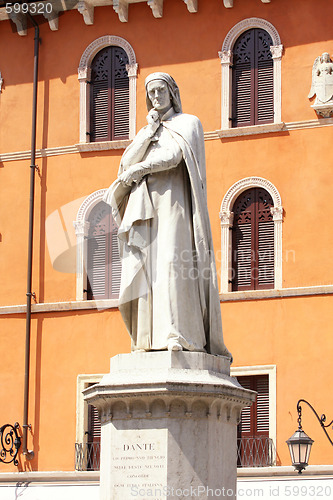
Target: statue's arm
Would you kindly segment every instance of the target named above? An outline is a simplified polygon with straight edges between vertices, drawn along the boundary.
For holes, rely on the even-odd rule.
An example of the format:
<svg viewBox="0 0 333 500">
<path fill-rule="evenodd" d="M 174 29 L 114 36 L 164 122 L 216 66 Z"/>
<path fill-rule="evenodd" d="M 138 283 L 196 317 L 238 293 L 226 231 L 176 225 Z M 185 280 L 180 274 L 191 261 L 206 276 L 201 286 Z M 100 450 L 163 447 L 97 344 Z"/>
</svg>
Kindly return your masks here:
<svg viewBox="0 0 333 500">
<path fill-rule="evenodd" d="M 154 135 L 148 128 L 148 126 L 140 130 L 130 145 L 125 151 L 122 157 L 121 164 L 123 170 L 127 170 L 131 166 L 141 161 L 143 158 L 152 139 Z"/>
<path fill-rule="evenodd" d="M 147 117 L 148 125 L 141 129 L 136 136 L 133 141 L 130 145 L 125 151 L 122 157 L 121 164 L 121 171 L 127 170 L 131 166 L 143 160 L 143 158 L 160 124 L 160 120 L 158 114 L 153 108 L 149 113 Z"/>
<path fill-rule="evenodd" d="M 182 152 L 180 147 L 175 140 L 171 140 L 168 147 L 164 146 L 160 148 L 157 147 L 155 151 L 151 152 L 146 159 L 133 165 L 126 171 L 121 174 L 119 178 L 124 184 L 129 185 L 134 182 L 138 182 L 146 175 L 174 168 L 178 166 L 182 159 Z"/>
</svg>

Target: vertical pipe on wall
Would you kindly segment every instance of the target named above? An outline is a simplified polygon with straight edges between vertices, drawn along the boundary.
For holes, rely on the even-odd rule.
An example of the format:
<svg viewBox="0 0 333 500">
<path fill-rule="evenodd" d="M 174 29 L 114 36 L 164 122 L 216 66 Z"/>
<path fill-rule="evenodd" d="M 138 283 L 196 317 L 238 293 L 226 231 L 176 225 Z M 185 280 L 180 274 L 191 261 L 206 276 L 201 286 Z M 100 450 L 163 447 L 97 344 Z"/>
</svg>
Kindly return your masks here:
<svg viewBox="0 0 333 500">
<path fill-rule="evenodd" d="M 35 29 L 34 46 L 34 63 L 33 86 L 32 128 L 31 141 L 31 154 L 30 177 L 29 221 L 28 252 L 27 287 L 26 336 L 25 353 L 25 372 L 24 395 L 23 435 L 23 453 L 29 460 L 33 458 L 35 452 L 27 450 L 27 438 L 29 425 L 28 420 L 29 392 L 30 355 L 31 319 L 31 300 L 33 295 L 32 290 L 32 271 L 33 247 L 34 204 L 35 182 L 35 173 L 36 167 L 35 163 L 36 149 L 36 132 L 37 110 L 37 97 L 38 75 L 39 49 L 39 27 L 31 15 L 28 15 Z"/>
</svg>

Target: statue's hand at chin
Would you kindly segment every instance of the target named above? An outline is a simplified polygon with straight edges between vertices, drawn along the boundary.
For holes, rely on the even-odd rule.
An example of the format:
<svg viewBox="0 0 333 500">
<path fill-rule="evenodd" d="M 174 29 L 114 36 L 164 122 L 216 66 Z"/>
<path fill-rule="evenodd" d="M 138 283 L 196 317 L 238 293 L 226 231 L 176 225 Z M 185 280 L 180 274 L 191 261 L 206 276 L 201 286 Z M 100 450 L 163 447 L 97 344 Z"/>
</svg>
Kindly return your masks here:
<svg viewBox="0 0 333 500">
<path fill-rule="evenodd" d="M 154 134 L 158 128 L 160 124 L 160 119 L 158 111 L 156 109 L 152 108 L 148 114 L 147 117 L 148 127 L 151 131 L 152 134 Z"/>
</svg>

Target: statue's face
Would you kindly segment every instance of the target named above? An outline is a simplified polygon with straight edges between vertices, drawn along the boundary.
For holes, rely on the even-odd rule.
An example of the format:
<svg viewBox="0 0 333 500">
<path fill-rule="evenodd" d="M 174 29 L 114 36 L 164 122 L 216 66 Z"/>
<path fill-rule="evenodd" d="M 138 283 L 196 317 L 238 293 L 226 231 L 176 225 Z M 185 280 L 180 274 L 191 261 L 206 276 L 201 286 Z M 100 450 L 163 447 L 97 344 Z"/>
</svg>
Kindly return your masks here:
<svg viewBox="0 0 333 500">
<path fill-rule="evenodd" d="M 167 83 L 162 80 L 154 80 L 149 82 L 147 86 L 147 90 L 148 96 L 154 108 L 160 113 L 164 113 L 170 109 L 172 105 L 171 98 Z"/>
<path fill-rule="evenodd" d="M 323 53 L 323 60 L 324 62 L 328 62 L 330 61 L 330 57 L 329 53 Z"/>
</svg>

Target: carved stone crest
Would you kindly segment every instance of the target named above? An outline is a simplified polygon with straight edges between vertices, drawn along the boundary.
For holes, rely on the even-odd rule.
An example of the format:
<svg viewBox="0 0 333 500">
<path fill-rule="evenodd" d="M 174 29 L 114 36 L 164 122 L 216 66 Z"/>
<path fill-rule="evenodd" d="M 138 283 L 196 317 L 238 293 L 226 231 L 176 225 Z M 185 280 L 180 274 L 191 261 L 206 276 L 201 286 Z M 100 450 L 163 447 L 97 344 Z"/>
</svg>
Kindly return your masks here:
<svg viewBox="0 0 333 500">
<path fill-rule="evenodd" d="M 312 85 L 308 97 L 311 98 L 316 95 L 315 101 L 312 107 L 320 114 L 325 117 L 329 117 L 333 110 L 333 63 L 328 52 L 324 52 L 322 55 L 317 57 L 314 62 L 312 72 Z"/>
</svg>

